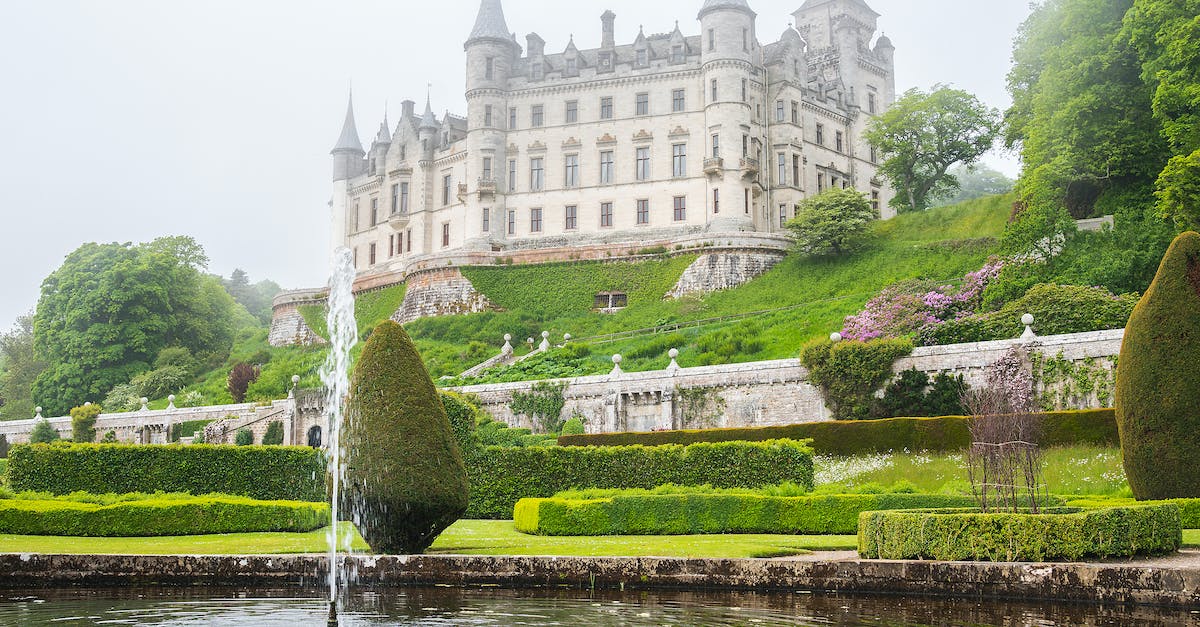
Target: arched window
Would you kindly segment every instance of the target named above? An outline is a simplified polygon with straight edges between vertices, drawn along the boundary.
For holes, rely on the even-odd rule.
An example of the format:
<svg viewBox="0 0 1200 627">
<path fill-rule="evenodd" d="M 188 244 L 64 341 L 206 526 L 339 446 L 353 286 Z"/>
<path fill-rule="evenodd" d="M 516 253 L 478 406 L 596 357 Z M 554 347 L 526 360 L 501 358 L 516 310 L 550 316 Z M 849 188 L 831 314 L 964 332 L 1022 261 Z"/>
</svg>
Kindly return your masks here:
<svg viewBox="0 0 1200 627">
<path fill-rule="evenodd" d="M 307 446 L 314 448 L 318 448 L 322 446 L 322 430 L 320 426 L 312 426 L 307 433 Z"/>
</svg>

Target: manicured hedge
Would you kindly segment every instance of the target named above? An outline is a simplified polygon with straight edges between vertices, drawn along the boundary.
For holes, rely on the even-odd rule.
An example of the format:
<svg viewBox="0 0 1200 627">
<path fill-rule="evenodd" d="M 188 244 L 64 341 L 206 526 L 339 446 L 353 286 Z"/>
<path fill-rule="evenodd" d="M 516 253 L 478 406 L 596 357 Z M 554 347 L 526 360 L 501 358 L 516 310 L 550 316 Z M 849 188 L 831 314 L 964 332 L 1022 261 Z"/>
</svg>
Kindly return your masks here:
<svg viewBox="0 0 1200 627">
<path fill-rule="evenodd" d="M 969 496 L 897 493 L 893 494 L 856 494 L 784 497 L 744 494 L 683 494 L 618 496 L 602 499 L 527 498 L 519 500 L 513 512 L 517 531 L 541 535 L 664 535 L 742 533 L 795 534 L 852 534 L 857 532 L 859 515 L 863 511 L 921 508 L 969 508 L 976 502 Z"/>
<path fill-rule="evenodd" d="M 265 500 L 326 501 L 324 458 L 319 450 L 305 447 L 265 446 L 261 447 L 201 445 L 36 444 L 13 446 L 9 462 L 9 485 L 15 491 L 32 491 L 64 494 L 78 491 L 96 493 L 163 492 L 184 492 L 197 495 L 217 492 Z"/>
<path fill-rule="evenodd" d="M 741 440 L 754 441 L 780 438 L 811 439 L 814 450 L 820 454 L 849 455 L 905 450 L 916 451 L 954 451 L 967 448 L 971 442 L 968 428 L 969 416 L 944 416 L 932 418 L 897 418 L 874 420 L 830 421 L 802 423 L 782 426 L 573 435 L 559 437 L 558 441 L 561 446 L 595 446 L 684 444 Z M 1081 444 L 1118 445 L 1119 441 L 1113 409 L 1044 412 L 1044 430 L 1041 441 L 1042 446 L 1061 446 Z"/>
<path fill-rule="evenodd" d="M 68 500 L 0 499 L 0 533 L 31 535 L 132 537 L 137 536 L 167 536 L 251 532 L 304 532 L 327 526 L 331 520 L 329 504 L 294 501 L 259 501 L 242 497 L 210 495 L 184 498 L 151 498 L 143 500 L 123 501 L 106 505 Z"/>
<path fill-rule="evenodd" d="M 1185 529 L 1200 529 L 1200 498 L 1190 498 L 1170 499 L 1158 501 L 1137 501 L 1131 498 L 1110 498 L 1083 497 L 1075 499 L 1068 499 L 1065 504 L 1074 507 L 1099 508 L 1143 504 L 1154 504 L 1171 503 L 1177 505 L 1180 510 L 1181 526 Z"/>
<path fill-rule="evenodd" d="M 689 445 L 598 447 L 535 447 L 517 448 L 485 447 L 466 463 L 470 480 L 470 503 L 466 517 L 506 519 L 511 517 L 518 499 L 530 497 L 549 497 L 564 489 L 599 488 L 649 488 L 668 483 L 680 485 L 712 485 L 716 487 L 758 487 L 790 482 L 812 489 L 813 481 L 812 451 L 805 441 L 772 440 L 763 442 L 704 443 Z"/>
<path fill-rule="evenodd" d="M 873 511 L 860 514 L 858 538 L 859 553 L 863 558 L 1012 561 L 1078 560 L 1084 558 L 1126 557 L 1139 554 L 1158 555 L 1176 551 L 1183 542 L 1179 506 L 1164 504 L 1091 509 L 1071 508 L 1052 508 L 1041 514 L 1009 513 L 982 513 L 966 510 L 925 510 Z"/>
</svg>

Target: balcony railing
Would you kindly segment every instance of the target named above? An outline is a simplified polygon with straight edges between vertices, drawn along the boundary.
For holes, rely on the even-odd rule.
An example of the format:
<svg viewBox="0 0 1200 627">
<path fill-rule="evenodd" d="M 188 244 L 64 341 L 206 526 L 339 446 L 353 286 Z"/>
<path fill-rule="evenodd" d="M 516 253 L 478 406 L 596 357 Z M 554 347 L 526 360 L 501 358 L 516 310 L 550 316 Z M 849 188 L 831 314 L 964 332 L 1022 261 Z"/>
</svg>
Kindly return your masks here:
<svg viewBox="0 0 1200 627">
<path fill-rule="evenodd" d="M 704 173 L 709 175 L 722 173 L 724 166 L 723 159 L 718 157 L 704 159 L 702 165 Z"/>
<path fill-rule="evenodd" d="M 743 177 L 750 178 L 756 177 L 760 171 L 759 162 L 757 159 L 747 157 L 740 159 L 740 169 Z"/>
<path fill-rule="evenodd" d="M 494 196 L 497 190 L 497 181 L 493 178 L 480 178 L 477 182 L 477 192 L 479 197 L 482 198 L 489 196 Z"/>
</svg>

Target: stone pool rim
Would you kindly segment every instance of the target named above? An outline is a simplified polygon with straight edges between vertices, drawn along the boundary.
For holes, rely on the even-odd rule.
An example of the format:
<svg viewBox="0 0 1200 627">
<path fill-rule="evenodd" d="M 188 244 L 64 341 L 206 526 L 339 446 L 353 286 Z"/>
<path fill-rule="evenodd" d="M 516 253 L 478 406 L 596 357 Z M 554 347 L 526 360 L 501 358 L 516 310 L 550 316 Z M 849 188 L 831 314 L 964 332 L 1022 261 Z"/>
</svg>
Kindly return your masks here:
<svg viewBox="0 0 1200 627">
<path fill-rule="evenodd" d="M 768 592 L 824 592 L 1083 602 L 1106 604 L 1141 604 L 1200 609 L 1200 554 L 1192 553 L 1184 566 L 1129 563 L 1028 563 L 845 559 L 817 554 L 810 559 L 726 559 L 631 557 L 478 556 L 464 555 L 363 556 L 345 558 L 357 575 L 357 585 L 368 587 L 438 585 L 522 588 L 738 590 Z M 79 555 L 0 553 L 0 589 L 23 589 L 53 586 L 110 587 L 137 585 L 267 585 L 286 587 L 324 587 L 327 559 L 321 555 Z"/>
</svg>

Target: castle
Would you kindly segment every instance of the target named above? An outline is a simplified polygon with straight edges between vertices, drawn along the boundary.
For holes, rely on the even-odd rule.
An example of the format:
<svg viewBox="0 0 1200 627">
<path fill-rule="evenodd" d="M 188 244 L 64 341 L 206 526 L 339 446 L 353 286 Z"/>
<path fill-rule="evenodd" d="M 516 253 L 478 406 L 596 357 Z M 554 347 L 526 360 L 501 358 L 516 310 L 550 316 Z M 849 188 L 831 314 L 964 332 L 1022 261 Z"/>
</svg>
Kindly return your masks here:
<svg viewBox="0 0 1200 627">
<path fill-rule="evenodd" d="M 484 0 L 465 44 L 467 116 L 435 115 L 428 100 L 421 115 L 409 99 L 394 128 L 384 119 L 368 150 L 360 142 L 351 101 L 333 155 L 332 243 L 352 249 L 357 271 L 356 292 L 407 281 L 406 298 L 395 319 L 484 310 L 490 305 L 455 268 L 465 265 L 621 258 L 648 250 L 704 250 L 671 294 L 719 289 L 739 284 L 770 268 L 790 246 L 783 224 L 794 215 L 797 202 L 830 187 L 852 187 L 866 194 L 885 218 L 892 192 L 877 175 L 876 154 L 862 138 L 867 122 L 894 102 L 893 46 L 886 36 L 875 37 L 877 14 L 862 0 L 805 0 L 776 42 L 760 44 L 754 12 L 745 0 L 705 0 L 698 12 L 700 35 L 684 35 L 677 23 L 669 34 L 639 34 L 632 43 L 616 44 L 612 11 L 601 14 L 601 47 L 580 51 L 571 39 L 561 53 L 548 53 L 540 35 L 526 35 L 524 50 L 507 27 L 500 0 Z M 284 293 L 276 300 L 271 342 L 281 344 L 314 340 L 295 308 L 320 297 L 318 289 Z"/>
</svg>

